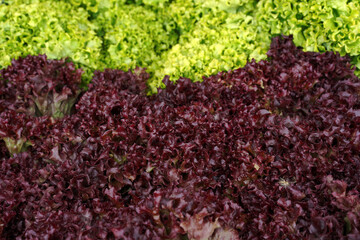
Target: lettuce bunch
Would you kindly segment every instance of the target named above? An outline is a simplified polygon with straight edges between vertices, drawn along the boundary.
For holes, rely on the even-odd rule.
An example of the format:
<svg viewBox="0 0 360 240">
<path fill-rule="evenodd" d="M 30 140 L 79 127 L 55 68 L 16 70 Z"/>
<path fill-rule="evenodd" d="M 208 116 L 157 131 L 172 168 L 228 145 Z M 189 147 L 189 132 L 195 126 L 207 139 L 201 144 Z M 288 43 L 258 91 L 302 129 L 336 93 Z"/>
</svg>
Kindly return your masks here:
<svg viewBox="0 0 360 240">
<path fill-rule="evenodd" d="M 315 51 L 319 52 L 332 51 L 340 52 L 343 57 L 346 53 L 352 57 L 352 63 L 359 67 L 360 63 L 359 54 L 360 44 L 357 40 L 359 36 L 359 19 L 360 4 L 355 1 L 299 1 L 242 1 L 236 0 L 232 1 L 210 0 L 208 1 L 193 1 L 193 8 L 187 8 L 187 11 L 192 11 L 193 27 L 180 35 L 180 42 L 163 55 L 162 66 L 155 79 L 154 85 L 159 86 L 159 77 L 165 74 L 170 75 L 171 79 L 176 79 L 181 76 L 189 77 L 194 80 L 201 80 L 201 75 L 210 75 L 220 71 L 226 71 L 235 67 L 240 67 L 253 58 L 257 60 L 264 59 L 271 38 L 281 34 L 293 34 L 295 44 L 302 47 L 307 51 Z M 186 14 L 185 17 L 178 16 L 179 19 L 186 19 Z M 175 7 L 175 13 L 179 7 Z"/>
<path fill-rule="evenodd" d="M 360 68 L 360 43 L 358 40 L 360 36 L 360 4 L 358 1 L 334 0 L 308 1 L 260 0 L 257 5 L 257 9 L 255 13 L 256 25 L 263 32 L 269 33 L 272 36 L 282 34 L 293 34 L 295 44 L 304 48 L 305 51 L 313 51 L 320 52 L 331 51 L 338 52 L 343 56 L 347 54 L 352 57 L 352 62 L 358 68 Z"/>
<path fill-rule="evenodd" d="M 160 69 L 157 73 L 155 80 L 151 85 L 159 86 L 159 79 L 164 75 L 169 75 L 172 80 L 181 76 L 189 78 L 196 81 L 202 80 L 203 75 L 208 76 L 216 73 L 219 71 L 226 71 L 237 67 L 244 66 L 247 61 L 253 58 L 258 60 L 266 58 L 266 47 L 271 41 L 267 38 L 261 39 L 256 27 L 253 23 L 255 18 L 245 12 L 232 13 L 204 8 L 199 11 L 198 15 L 203 16 L 198 18 L 190 29 L 184 27 L 187 31 L 180 35 L 179 43 L 173 47 L 163 55 Z M 252 8 L 249 13 L 253 10 Z"/>
<path fill-rule="evenodd" d="M 11 66 L 1 71 L 0 92 L 10 92 L 9 83 L 19 84 L 15 95 L 20 96 L 20 105 L 14 105 L 11 93 L 0 100 L 5 103 L 0 118 L 0 227 L 1 239 L 101 239 L 234 239 L 360 239 L 360 95 L 360 80 L 355 75 L 349 58 L 330 52 L 323 53 L 305 52 L 295 46 L 291 37 L 276 37 L 267 54 L 269 60 L 247 62 L 245 67 L 213 75 L 200 82 L 193 82 L 187 78 L 180 78 L 175 85 L 167 76 L 163 82 L 166 88 L 158 90 L 158 95 L 146 96 L 146 82 L 150 77 L 143 68 L 132 71 L 112 70 L 96 71 L 87 91 L 80 95 L 71 111 L 61 118 L 22 110 L 31 108 L 36 100 L 58 93 L 62 95 L 59 100 L 72 105 L 72 97 L 76 97 L 81 71 L 71 64 L 47 59 L 43 56 L 25 58 L 13 62 Z M 50 107 L 53 98 L 47 98 Z"/>
<path fill-rule="evenodd" d="M 311 1 L 257 0 L 246 1 L 242 0 L 123 0 L 119 1 L 111 0 L 65 0 L 56 2 L 44 0 L 4 0 L 0 5 L 0 27 L 2 31 L 0 37 L 0 67 L 7 66 L 13 58 L 30 54 L 47 54 L 49 58 L 59 58 L 70 57 L 78 66 L 83 68 L 85 82 L 89 81 L 94 70 L 102 70 L 106 68 L 117 68 L 125 71 L 139 67 L 147 68 L 151 76 L 149 82 L 152 92 L 156 92 L 157 87 L 164 86 L 161 82 L 165 75 L 169 75 L 171 80 L 175 80 L 182 76 L 190 78 L 194 81 L 201 81 L 202 77 L 243 66 L 251 59 L 260 60 L 265 58 L 271 38 L 280 34 L 293 35 L 295 44 L 305 50 L 318 52 L 337 51 L 343 56 L 347 54 L 351 57 L 353 64 L 360 68 L 359 21 L 360 4 L 356 1 L 332 0 Z"/>
<path fill-rule="evenodd" d="M 0 140 L 4 141 L 8 149 L 10 154 L 14 154 L 25 151 L 28 146 L 33 145 L 29 139 L 42 138 L 41 132 L 50 123 L 55 119 L 61 118 L 73 112 L 73 107 L 81 91 L 79 87 L 81 80 L 82 70 L 76 69 L 73 63 L 62 60 L 48 60 L 45 54 L 38 56 L 28 56 L 11 62 L 13 64 L 5 69 L 0 70 L 0 92 L 2 93 L 0 101 L 2 108 L 0 108 Z"/>
<path fill-rule="evenodd" d="M 164 14 L 154 12 L 142 6 L 131 6 L 114 3 L 110 8 L 100 12 L 96 19 L 96 24 L 103 32 L 103 53 L 102 60 L 106 67 L 120 69 L 126 71 L 130 69 L 135 69 L 137 66 L 142 67 L 149 67 L 149 72 L 152 73 L 156 70 L 157 63 L 160 61 L 160 57 L 162 53 L 169 50 L 173 45 L 177 43 L 178 38 L 178 34 L 176 30 L 176 23 L 170 18 Z M 152 65 L 155 67 L 150 67 Z"/>
<path fill-rule="evenodd" d="M 76 8 L 72 5 L 61 1 L 46 1 L 38 3 L 13 5 L 13 4 L 6 5 L 4 4 L 0 5 L 0 67 L 2 68 L 9 65 L 12 59 L 22 56 L 42 54 L 46 54 L 49 59 L 60 59 L 68 57 L 78 65 L 76 66 L 82 66 L 86 72 L 85 76 L 88 80 L 94 70 L 103 65 L 100 60 L 102 42 L 96 33 L 97 29 L 96 25 L 88 21 L 89 13 L 82 8 Z"/>
</svg>

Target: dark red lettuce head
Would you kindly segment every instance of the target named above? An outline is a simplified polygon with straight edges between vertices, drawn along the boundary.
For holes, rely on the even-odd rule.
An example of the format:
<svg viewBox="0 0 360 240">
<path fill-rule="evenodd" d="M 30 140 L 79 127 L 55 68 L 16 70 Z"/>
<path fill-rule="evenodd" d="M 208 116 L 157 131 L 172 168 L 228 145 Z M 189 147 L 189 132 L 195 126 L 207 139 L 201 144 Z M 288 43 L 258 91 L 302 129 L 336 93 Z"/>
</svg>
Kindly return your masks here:
<svg viewBox="0 0 360 240">
<path fill-rule="evenodd" d="M 4 111 L 10 107 L 14 102 L 16 98 L 15 91 L 15 89 L 7 86 L 7 82 L 3 79 L 2 79 L 0 75 L 0 113 Z"/>
<path fill-rule="evenodd" d="M 291 37 L 276 37 L 268 53 L 269 59 L 258 62 L 252 61 L 242 68 L 208 77 L 200 84 L 181 77 L 175 85 L 166 77 L 163 82 L 167 87 L 149 98 L 145 92 L 147 74 L 141 69 L 130 72 L 109 69 L 95 74 L 92 84 L 76 105 L 76 112 L 55 121 L 50 117 L 34 117 L 7 108 L 26 109 L 32 104 L 30 97 L 19 90 L 10 79 L 2 82 L 5 94 L 0 100 L 4 101 L 12 97 L 11 88 L 20 93 L 20 100 L 9 101 L 0 117 L 2 138 L 21 139 L 32 144 L 25 152 L 10 157 L 6 150 L 0 164 L 0 237 L 6 239 L 29 238 L 142 239 L 358 239 L 360 222 L 360 172 L 360 117 L 359 80 L 354 74 L 348 58 L 332 53 L 314 53 L 304 52 L 293 44 Z M 38 75 L 30 70 L 42 68 L 46 61 L 41 65 L 32 64 L 27 70 L 32 74 L 22 74 L 6 70 L 8 77 Z M 29 84 L 21 83 L 32 93 L 37 81 L 28 79 Z M 0 148 L 5 146 L 5 140 L 0 140 Z"/>
<path fill-rule="evenodd" d="M 41 138 L 42 134 L 43 134 L 45 129 L 51 126 L 52 122 L 47 116 L 38 118 L 29 116 L 23 113 L 18 113 L 12 110 L 8 110 L 0 113 L 0 138 L 4 141 L 7 148 L 10 154 L 14 154 L 22 152 L 26 150 L 28 146 L 32 145 L 32 140 L 36 138 Z"/>
<path fill-rule="evenodd" d="M 6 146 L 5 142 L 2 140 L 0 140 L 0 159 L 6 158 L 9 157 L 9 153 Z"/>
<path fill-rule="evenodd" d="M 7 83 L 7 88 L 14 89 L 16 98 L 12 107 L 15 111 L 27 113 L 32 116 L 52 116 L 55 118 L 60 118 L 70 113 L 75 102 L 80 92 L 79 85 L 81 81 L 82 70 L 76 69 L 73 63 L 62 60 L 48 60 L 45 54 L 37 56 L 28 56 L 17 60 L 13 60 L 10 66 L 0 71 L 1 78 Z"/>
<path fill-rule="evenodd" d="M 9 110 L 1 113 L 0 118 L 0 137 L 5 143 L 7 148 L 11 154 L 19 153 L 25 151 L 30 144 L 27 138 L 28 134 L 29 136 L 28 126 L 32 124 L 32 119 L 28 116 L 26 114 L 18 113 L 14 111 Z"/>
<path fill-rule="evenodd" d="M 149 76 L 144 69 L 139 68 L 132 71 L 124 72 L 120 70 L 113 70 L 107 69 L 103 72 L 95 72 L 92 82 L 89 86 L 89 90 L 81 97 L 76 105 L 77 114 L 73 117 L 79 119 L 81 123 L 79 127 L 88 133 L 94 136 L 103 135 L 104 138 L 112 137 L 118 133 L 122 128 L 127 133 L 121 132 L 117 139 L 137 139 L 132 135 L 136 135 L 136 123 L 141 115 L 145 114 L 144 110 L 145 106 L 149 104 L 149 99 L 146 98 L 146 81 Z"/>
<path fill-rule="evenodd" d="M 137 68 L 133 71 L 129 70 L 127 73 L 121 70 L 106 69 L 102 72 L 98 71 L 95 71 L 92 81 L 89 86 L 89 91 L 93 91 L 99 88 L 105 88 L 109 90 L 113 89 L 117 91 L 127 91 L 133 94 L 140 94 L 145 93 L 146 87 L 146 82 L 149 78 L 149 74 L 145 70 L 144 68 Z"/>
</svg>

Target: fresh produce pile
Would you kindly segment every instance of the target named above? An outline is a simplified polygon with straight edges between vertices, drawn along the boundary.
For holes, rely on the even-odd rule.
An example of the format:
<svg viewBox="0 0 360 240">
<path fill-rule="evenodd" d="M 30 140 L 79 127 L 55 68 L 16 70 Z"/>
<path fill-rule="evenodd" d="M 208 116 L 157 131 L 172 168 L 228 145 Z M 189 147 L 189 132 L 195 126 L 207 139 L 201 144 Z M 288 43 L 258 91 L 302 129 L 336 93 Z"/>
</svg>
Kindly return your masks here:
<svg viewBox="0 0 360 240">
<path fill-rule="evenodd" d="M 322 0 L 316 1 L 272 0 L 1 0 L 0 5 L 0 239 L 230 239 L 339 239 L 360 240 L 360 72 L 360 2 L 352 0 Z"/>
<path fill-rule="evenodd" d="M 147 68 L 150 77 L 148 84 L 152 93 L 162 85 L 163 76 L 168 75 L 174 81 L 181 77 L 186 77 L 196 81 L 202 80 L 202 76 L 210 76 L 219 72 L 242 67 L 253 58 L 258 61 L 265 58 L 272 38 L 281 34 L 293 35 L 295 44 L 302 47 L 307 51 L 337 51 L 343 56 L 348 53 L 356 67 L 360 66 L 360 2 L 353 0 L 321 0 L 317 1 L 279 0 L 63 0 L 59 1 L 41 0 L 1 0 L 0 6 L 0 68 L 10 65 L 12 59 L 21 56 L 45 54 L 51 59 L 60 59 L 68 57 L 80 68 L 84 69 L 83 82 L 87 83 L 91 80 L 94 70 L 103 70 L 107 68 L 120 69 L 126 71 L 133 70 L 137 67 Z"/>
<path fill-rule="evenodd" d="M 329 52 L 324 53 L 304 52 L 293 44 L 291 37 L 275 37 L 272 42 L 267 60 L 249 62 L 245 67 L 211 76 L 200 83 L 182 77 L 174 85 L 168 77 L 164 78 L 165 89 L 159 89 L 156 95 L 146 96 L 146 83 L 150 75 L 140 68 L 126 72 L 108 69 L 96 72 L 86 93 L 79 88 L 82 71 L 64 60 L 49 60 L 43 55 L 20 58 L 1 71 L 0 158 L 0 237 L 6 239 L 22 238 L 27 239 L 303 239 L 359 239 L 360 235 L 360 103 L 359 99 L 360 83 L 348 58 Z"/>
</svg>

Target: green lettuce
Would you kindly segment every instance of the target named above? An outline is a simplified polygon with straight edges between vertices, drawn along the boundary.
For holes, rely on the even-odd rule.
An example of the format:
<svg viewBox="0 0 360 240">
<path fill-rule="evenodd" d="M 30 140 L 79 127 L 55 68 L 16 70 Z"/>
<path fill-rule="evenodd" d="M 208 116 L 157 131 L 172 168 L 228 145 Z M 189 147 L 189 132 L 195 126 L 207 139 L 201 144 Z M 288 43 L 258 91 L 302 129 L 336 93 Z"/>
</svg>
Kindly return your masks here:
<svg viewBox="0 0 360 240">
<path fill-rule="evenodd" d="M 4 4 L 0 5 L 0 69 L 10 64 L 11 60 L 20 56 L 45 54 L 51 59 L 69 58 L 85 70 L 85 79 L 89 80 L 94 69 L 97 69 L 102 63 L 99 61 L 101 53 L 102 40 L 96 35 L 97 26 L 89 21 L 88 22 L 89 13 L 82 8 L 74 8 L 70 3 L 50 1 L 28 4 L 19 4 L 15 8 L 13 4 L 6 5 Z"/>
<path fill-rule="evenodd" d="M 115 68 L 124 70 L 133 69 L 137 66 L 146 68 L 151 75 L 149 85 L 153 92 L 160 86 L 164 76 L 168 74 L 173 81 L 181 76 L 190 78 L 196 81 L 201 81 L 202 77 L 240 67 L 253 58 L 258 61 L 265 58 L 271 38 L 280 34 L 293 35 L 295 44 L 302 47 L 307 51 L 336 51 L 343 55 L 347 54 L 351 56 L 353 64 L 360 68 L 360 5 L 359 1 L 343 0 L 299 1 L 295 0 L 171 0 L 66 0 L 58 1 L 36 0 L 3 0 L 0 9 L 0 68 L 9 65 L 11 59 L 30 54 L 35 55 L 45 53 L 51 58 L 61 58 L 68 57 L 85 70 L 85 83 L 89 80 L 94 69 Z"/>
<path fill-rule="evenodd" d="M 231 13 L 236 13 L 240 12 L 245 13 L 247 14 L 251 12 L 255 9 L 256 3 L 258 1 L 250 0 L 251 1 L 245 0 L 195 0 L 197 6 L 199 6 L 203 8 L 209 8 L 216 11 L 223 11 Z"/>
<path fill-rule="evenodd" d="M 268 33 L 272 36 L 280 34 L 293 35 L 295 44 L 304 48 L 305 51 L 312 51 L 319 52 L 330 51 L 339 52 L 342 56 L 346 54 L 352 57 L 353 64 L 360 68 L 360 8 L 360 1 L 334 0 L 305 1 L 285 0 L 262 0 L 258 3 L 255 17 L 256 21 L 255 24 L 264 32 Z"/>
<path fill-rule="evenodd" d="M 181 76 L 189 78 L 196 81 L 201 81 L 203 75 L 208 76 L 216 73 L 220 71 L 226 71 L 243 66 L 254 57 L 256 60 L 265 59 L 267 47 L 270 42 L 270 37 L 268 33 L 264 39 L 262 33 L 257 30 L 252 14 L 255 4 L 251 4 L 246 3 L 246 7 L 240 8 L 244 5 L 236 5 L 237 11 L 224 11 L 218 8 L 211 8 L 203 4 L 197 5 L 191 10 L 194 17 L 191 17 L 191 12 L 182 27 L 182 33 L 180 36 L 179 42 L 166 52 L 163 55 L 154 77 L 150 81 L 150 85 L 153 90 L 162 85 L 161 80 L 164 75 L 170 75 L 170 79 L 175 80 Z"/>
<path fill-rule="evenodd" d="M 302 47 L 307 51 L 323 52 L 328 51 L 335 51 L 343 55 L 347 54 L 351 56 L 353 64 L 360 68 L 360 40 L 360 5 L 358 1 L 335 0 L 307 1 L 263 0 L 259 1 L 225 0 L 209 0 L 203 1 L 195 0 L 186 2 L 186 10 L 181 11 L 179 1 L 169 6 L 167 10 L 177 23 L 181 33 L 179 43 L 164 53 L 150 84 L 154 88 L 161 86 L 161 78 L 167 73 L 173 81 L 181 76 L 190 78 L 196 81 L 200 81 L 203 75 L 207 76 L 215 73 L 240 67 L 253 58 L 258 61 L 265 58 L 271 38 L 281 34 L 293 35 L 295 44 Z M 356 72 L 360 75 L 360 71 Z"/>
<path fill-rule="evenodd" d="M 177 43 L 179 35 L 176 30 L 176 24 L 172 19 L 165 15 L 153 11 L 148 8 L 141 6 L 115 4 L 105 11 L 102 11 L 96 19 L 96 23 L 98 27 L 103 29 L 104 35 L 103 53 L 102 60 L 107 68 L 114 68 L 123 70 L 134 69 L 138 66 L 147 68 L 151 74 L 156 70 L 150 66 L 157 66 L 154 63 L 158 62 L 162 53 L 169 50 L 173 45 Z"/>
</svg>

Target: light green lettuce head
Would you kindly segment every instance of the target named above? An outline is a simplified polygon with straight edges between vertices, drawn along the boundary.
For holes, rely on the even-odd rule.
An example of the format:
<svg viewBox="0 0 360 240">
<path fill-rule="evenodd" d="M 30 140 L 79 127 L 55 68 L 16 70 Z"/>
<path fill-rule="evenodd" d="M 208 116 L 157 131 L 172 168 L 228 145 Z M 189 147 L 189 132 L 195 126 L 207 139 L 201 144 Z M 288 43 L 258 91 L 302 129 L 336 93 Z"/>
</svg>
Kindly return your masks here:
<svg viewBox="0 0 360 240">
<path fill-rule="evenodd" d="M 7 5 L 4 4 L 0 6 L 0 69 L 10 64 L 11 60 L 20 56 L 45 54 L 51 59 L 59 59 L 68 57 L 85 70 L 85 77 L 87 80 L 91 77 L 92 71 L 98 67 L 101 47 L 101 39 L 96 36 L 96 26 L 87 20 L 89 13 L 82 8 L 75 8 L 70 4 L 63 2 L 50 1 L 30 4 L 20 4 L 15 7 L 11 4 Z"/>
<path fill-rule="evenodd" d="M 258 3 L 255 17 L 256 21 L 255 23 L 263 32 L 270 33 L 271 37 L 277 34 L 284 34 L 286 35 L 293 34 L 295 44 L 304 48 L 305 51 L 314 51 L 318 52 L 331 51 L 335 51 L 343 55 L 347 54 L 351 56 L 354 64 L 359 68 L 360 66 L 360 60 L 359 56 L 360 52 L 360 1 L 334 0 L 305 1 L 285 0 L 262 0 Z"/>
<path fill-rule="evenodd" d="M 124 3 L 128 0 L 61 0 L 57 1 L 47 0 L 3 0 L 3 3 L 9 5 L 13 5 L 28 4 L 46 2 L 65 2 L 71 4 L 73 8 L 78 8 L 80 7 L 85 9 L 90 12 L 95 13 L 99 12 L 103 9 L 108 8 L 115 2 L 121 3 L 122 4 L 126 4 Z"/>
<path fill-rule="evenodd" d="M 103 61 L 108 68 L 115 68 L 124 70 L 133 69 L 137 67 L 148 67 L 148 72 L 152 73 L 156 70 L 149 66 L 158 61 L 161 54 L 173 46 L 178 41 L 178 34 L 175 30 L 175 23 L 170 18 L 154 12 L 143 6 L 130 5 L 114 5 L 113 7 L 100 13 L 96 20 L 99 27 L 102 28 L 105 34 L 104 37 Z"/>
<path fill-rule="evenodd" d="M 236 13 L 240 12 L 246 14 L 247 14 L 255 10 L 255 6 L 257 1 L 251 0 L 250 1 L 246 0 L 195 0 L 197 6 L 198 6 L 202 8 L 209 8 L 216 11 L 224 11 L 230 13 Z"/>
<path fill-rule="evenodd" d="M 247 61 L 253 58 L 257 60 L 264 59 L 266 56 L 267 47 L 270 43 L 270 36 L 259 33 L 257 28 L 253 23 L 253 17 L 248 13 L 252 11 L 231 13 L 217 9 L 211 9 L 202 5 L 193 12 L 201 13 L 200 17 L 196 20 L 192 28 L 183 28 L 189 30 L 180 36 L 179 43 L 174 46 L 167 52 L 163 54 L 160 66 L 151 80 L 150 85 L 153 90 L 162 85 L 161 82 L 163 75 L 170 75 L 171 80 L 176 80 L 181 76 L 189 78 L 196 81 L 202 80 L 202 76 L 208 76 L 219 72 L 241 67 L 245 65 Z M 242 9 L 237 7 L 236 9 Z"/>
</svg>

